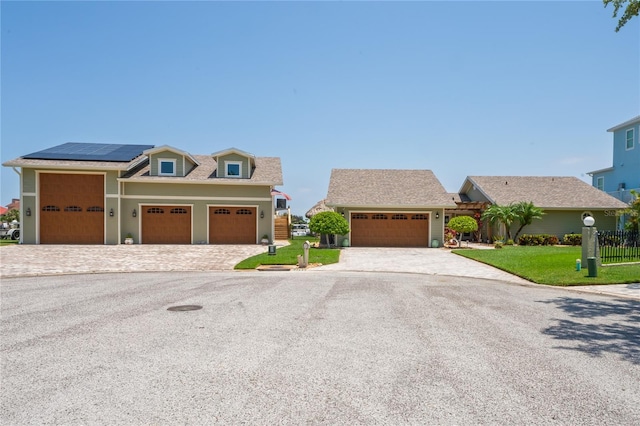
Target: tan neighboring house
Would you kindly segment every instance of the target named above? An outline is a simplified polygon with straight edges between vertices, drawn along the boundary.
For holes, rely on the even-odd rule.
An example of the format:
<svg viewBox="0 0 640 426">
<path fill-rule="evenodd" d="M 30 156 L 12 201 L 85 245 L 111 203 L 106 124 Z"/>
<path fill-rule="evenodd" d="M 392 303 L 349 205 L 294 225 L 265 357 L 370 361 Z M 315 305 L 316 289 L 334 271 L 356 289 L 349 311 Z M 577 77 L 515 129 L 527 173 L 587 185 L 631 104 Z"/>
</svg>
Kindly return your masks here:
<svg viewBox="0 0 640 426">
<path fill-rule="evenodd" d="M 423 247 L 442 246 L 444 231 L 444 215 L 445 209 L 455 208 L 455 204 L 431 170 L 364 169 L 332 169 L 327 197 L 325 204 L 344 216 L 349 221 L 350 233 L 342 238 L 348 240 L 349 245 L 356 247 Z"/>
<path fill-rule="evenodd" d="M 278 157 L 257 157 L 234 147 L 208 155 L 194 155 L 170 146 L 68 143 L 5 162 L 4 166 L 13 167 L 20 175 L 21 242 L 27 244 L 120 244 L 129 233 L 137 244 L 257 244 L 265 233 L 272 241 L 274 233 L 274 200 L 270 193 L 274 186 L 283 184 L 281 162 Z"/>
<path fill-rule="evenodd" d="M 616 211 L 625 208 L 626 204 L 575 177 L 506 176 L 468 176 L 460 189 L 457 204 L 457 210 L 447 210 L 447 217 L 463 214 L 472 215 L 482 211 L 492 204 L 505 205 L 525 201 L 543 209 L 546 213 L 541 220 L 534 220 L 532 224 L 523 228 L 522 233 L 531 234 L 545 234 L 556 235 L 561 241 L 565 234 L 580 233 L 583 226 L 583 218 L 588 215 L 593 216 L 596 221 L 596 227 L 601 230 L 616 230 Z M 491 239 L 493 230 L 485 224 L 482 231 L 482 240 Z M 519 226 L 516 220 L 512 227 L 512 236 Z"/>
</svg>

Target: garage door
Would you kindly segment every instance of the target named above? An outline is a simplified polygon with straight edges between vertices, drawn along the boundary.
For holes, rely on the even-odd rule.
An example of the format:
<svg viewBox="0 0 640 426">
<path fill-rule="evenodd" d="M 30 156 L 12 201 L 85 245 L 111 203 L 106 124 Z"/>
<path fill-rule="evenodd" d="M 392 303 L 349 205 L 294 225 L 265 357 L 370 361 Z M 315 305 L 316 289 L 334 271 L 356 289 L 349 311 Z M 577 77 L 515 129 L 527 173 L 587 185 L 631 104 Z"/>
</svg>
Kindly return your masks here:
<svg viewBox="0 0 640 426">
<path fill-rule="evenodd" d="M 144 244 L 191 244 L 191 206 L 142 206 L 142 225 L 141 242 Z"/>
<path fill-rule="evenodd" d="M 429 234 L 428 215 L 424 214 L 406 213 L 351 213 L 351 245 L 355 247 L 427 247 Z"/>
<path fill-rule="evenodd" d="M 104 175 L 40 173 L 39 178 L 39 218 L 40 244 L 104 244 Z"/>
<path fill-rule="evenodd" d="M 244 207 L 210 207 L 209 212 L 209 244 L 257 244 L 256 226 L 256 208 Z"/>
</svg>

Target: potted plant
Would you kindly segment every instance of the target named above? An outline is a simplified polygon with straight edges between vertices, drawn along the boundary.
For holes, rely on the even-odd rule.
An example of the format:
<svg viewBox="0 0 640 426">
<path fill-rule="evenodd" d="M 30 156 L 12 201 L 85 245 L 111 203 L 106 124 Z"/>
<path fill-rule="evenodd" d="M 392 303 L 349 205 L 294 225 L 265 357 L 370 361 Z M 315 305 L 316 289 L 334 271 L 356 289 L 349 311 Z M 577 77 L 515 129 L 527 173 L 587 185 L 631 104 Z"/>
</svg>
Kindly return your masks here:
<svg viewBox="0 0 640 426">
<path fill-rule="evenodd" d="M 264 234 L 261 239 L 261 243 L 264 245 L 268 245 L 269 243 L 269 238 L 267 234 Z"/>
<path fill-rule="evenodd" d="M 125 244 L 129 245 L 133 244 L 133 237 L 131 233 L 128 233 L 124 241 Z"/>
</svg>

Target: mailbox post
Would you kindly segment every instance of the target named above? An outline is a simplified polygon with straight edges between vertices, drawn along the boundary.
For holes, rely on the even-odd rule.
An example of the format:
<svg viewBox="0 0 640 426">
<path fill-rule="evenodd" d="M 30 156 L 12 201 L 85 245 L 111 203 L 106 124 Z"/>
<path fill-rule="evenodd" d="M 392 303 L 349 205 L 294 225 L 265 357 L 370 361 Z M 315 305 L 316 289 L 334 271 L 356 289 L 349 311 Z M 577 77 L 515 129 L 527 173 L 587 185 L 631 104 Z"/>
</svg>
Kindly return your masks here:
<svg viewBox="0 0 640 426">
<path fill-rule="evenodd" d="M 303 244 L 303 259 L 304 267 L 307 267 L 309 263 L 309 253 L 310 245 L 309 241 L 305 241 Z"/>
</svg>

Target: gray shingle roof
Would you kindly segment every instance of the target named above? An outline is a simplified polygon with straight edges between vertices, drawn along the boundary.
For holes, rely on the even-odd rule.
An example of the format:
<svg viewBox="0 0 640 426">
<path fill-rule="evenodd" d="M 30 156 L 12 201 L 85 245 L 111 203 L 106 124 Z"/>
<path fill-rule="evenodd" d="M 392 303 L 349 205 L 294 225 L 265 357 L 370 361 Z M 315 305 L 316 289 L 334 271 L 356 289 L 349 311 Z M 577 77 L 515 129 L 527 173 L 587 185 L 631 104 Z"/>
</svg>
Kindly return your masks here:
<svg viewBox="0 0 640 426">
<path fill-rule="evenodd" d="M 531 202 L 538 207 L 550 209 L 611 209 L 626 208 L 626 204 L 602 191 L 575 177 L 509 176 L 468 176 L 463 189 L 470 183 L 488 197 L 492 203 L 503 205 L 524 201 Z"/>
<path fill-rule="evenodd" d="M 306 212 L 305 217 L 310 218 L 317 214 L 321 212 L 329 211 L 333 211 L 332 207 L 327 207 L 325 203 L 327 199 L 323 199 L 318 202 L 310 209 Z"/>
<path fill-rule="evenodd" d="M 283 185 L 281 161 L 279 157 L 255 157 L 255 169 L 250 179 L 226 178 L 220 178 L 216 177 L 216 173 L 217 163 L 210 155 L 192 155 L 193 158 L 200 164 L 184 177 L 170 177 L 150 176 L 150 166 L 148 162 L 142 167 L 131 171 L 123 178 L 141 181 L 149 181 L 186 182 L 196 182 L 241 184 Z"/>
<path fill-rule="evenodd" d="M 113 170 L 131 170 L 122 177 L 144 181 L 191 182 L 198 181 L 212 183 L 221 183 L 259 185 L 283 185 L 283 181 L 281 161 L 279 157 L 255 157 L 255 169 L 250 179 L 225 178 L 219 178 L 215 176 L 217 163 L 210 155 L 191 155 L 200 164 L 185 177 L 167 177 L 149 176 L 150 167 L 148 159 L 142 158 L 143 162 L 137 167 L 133 167 L 140 159 L 136 159 L 130 162 L 75 161 L 69 160 L 51 160 L 19 158 L 5 162 L 4 166 L 36 168 L 51 168 L 72 170 L 76 169 Z"/>
<path fill-rule="evenodd" d="M 333 169 L 331 174 L 326 205 L 333 206 L 383 207 L 456 207 L 455 203 L 431 170 L 368 169 Z"/>
</svg>

